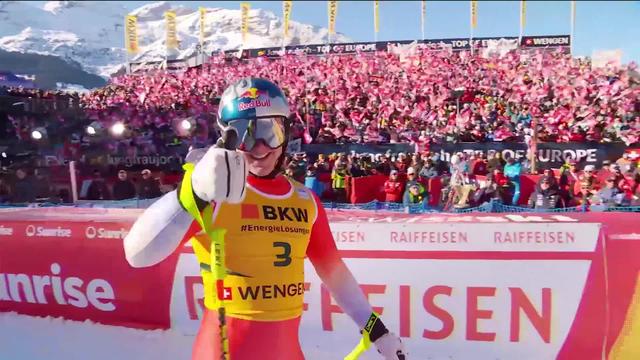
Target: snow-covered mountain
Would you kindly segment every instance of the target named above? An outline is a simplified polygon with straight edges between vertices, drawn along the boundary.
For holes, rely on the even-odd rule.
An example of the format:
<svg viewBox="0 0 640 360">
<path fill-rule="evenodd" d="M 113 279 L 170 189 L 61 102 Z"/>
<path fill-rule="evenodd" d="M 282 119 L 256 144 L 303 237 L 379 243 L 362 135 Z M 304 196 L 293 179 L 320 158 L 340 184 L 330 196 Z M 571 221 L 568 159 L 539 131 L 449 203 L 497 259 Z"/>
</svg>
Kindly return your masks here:
<svg viewBox="0 0 640 360">
<path fill-rule="evenodd" d="M 25 2 L 15 1 L 1 1 L 0 6 L 0 48 L 6 51 L 58 56 L 90 73 L 97 74 L 106 78 L 120 69 L 128 57 L 124 48 L 124 17 L 128 12 L 121 2 L 111 1 L 49 1 L 39 8 Z M 199 13 L 197 9 L 174 5 L 169 2 L 158 2 L 145 5 L 129 13 L 138 17 L 138 29 L 140 52 L 132 61 L 144 61 L 163 60 L 167 54 L 164 45 L 165 29 L 164 12 L 171 9 L 177 13 L 177 26 L 180 51 L 171 55 L 181 58 L 193 53 L 199 40 Z M 242 37 L 240 31 L 240 9 L 207 8 L 205 37 L 205 51 L 238 49 L 242 47 Z M 282 46 L 282 19 L 270 11 L 254 8 L 250 12 L 250 31 L 245 48 Z M 326 42 L 328 29 L 291 21 L 286 45 L 317 44 Z M 335 42 L 349 42 L 348 38 L 340 33 L 333 37 Z M 259 7 L 258 1 L 253 7 Z"/>
</svg>

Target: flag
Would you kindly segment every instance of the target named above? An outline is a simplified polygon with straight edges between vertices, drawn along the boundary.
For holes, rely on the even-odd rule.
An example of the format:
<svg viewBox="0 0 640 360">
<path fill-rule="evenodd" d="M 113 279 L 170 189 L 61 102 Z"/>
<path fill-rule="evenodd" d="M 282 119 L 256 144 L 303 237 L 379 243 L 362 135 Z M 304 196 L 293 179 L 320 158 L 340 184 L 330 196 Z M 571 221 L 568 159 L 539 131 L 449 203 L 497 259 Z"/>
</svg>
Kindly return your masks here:
<svg viewBox="0 0 640 360">
<path fill-rule="evenodd" d="M 241 28 L 243 43 L 243 45 L 246 41 L 247 34 L 249 33 L 249 18 L 250 4 L 248 3 L 241 3 Z"/>
<path fill-rule="evenodd" d="M 474 29 L 477 27 L 477 11 L 478 13 L 477 4 L 477 0 L 471 0 L 471 28 Z"/>
<path fill-rule="evenodd" d="M 379 31 L 379 2 L 378 0 L 374 0 L 374 29 L 375 33 L 378 33 Z"/>
<path fill-rule="evenodd" d="M 178 49 L 178 43 L 176 25 L 176 13 L 172 11 L 168 11 L 164 13 L 165 17 L 166 29 L 166 49 Z"/>
<path fill-rule="evenodd" d="M 426 16 L 426 0 L 421 0 L 421 28 L 422 38 L 424 41 L 424 31 Z"/>
<path fill-rule="evenodd" d="M 573 0 L 571 2 L 571 7 L 570 34 L 570 53 L 573 53 L 574 34 L 576 15 L 576 2 L 577 1 Z"/>
<path fill-rule="evenodd" d="M 207 10 L 205 8 L 201 7 L 199 9 L 199 19 L 200 35 L 200 39 L 199 39 L 201 46 L 204 42 L 205 35 L 205 18 Z"/>
<path fill-rule="evenodd" d="M 292 7 L 292 0 L 284 0 L 283 3 L 283 17 L 284 21 L 283 26 L 284 26 L 284 30 L 283 32 L 285 37 L 288 36 L 289 28 L 289 23 Z"/>
<path fill-rule="evenodd" d="M 125 43 L 128 54 L 134 54 L 138 53 L 139 49 L 138 45 L 137 22 L 137 17 L 133 15 L 127 15 L 125 18 Z"/>
<path fill-rule="evenodd" d="M 329 27 L 329 33 L 330 35 L 335 34 L 335 23 L 337 15 L 337 0 L 329 0 L 328 5 Z"/>
</svg>

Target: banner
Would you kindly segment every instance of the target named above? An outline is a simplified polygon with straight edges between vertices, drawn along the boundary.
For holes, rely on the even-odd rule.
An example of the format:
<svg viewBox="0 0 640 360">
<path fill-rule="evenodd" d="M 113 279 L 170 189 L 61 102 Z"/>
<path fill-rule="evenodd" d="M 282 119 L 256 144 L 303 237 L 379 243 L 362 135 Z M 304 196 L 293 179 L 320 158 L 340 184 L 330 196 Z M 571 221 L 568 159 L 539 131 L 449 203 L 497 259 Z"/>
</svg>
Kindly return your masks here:
<svg viewBox="0 0 640 360">
<path fill-rule="evenodd" d="M 246 43 L 247 36 L 249 32 L 249 13 L 251 5 L 250 4 L 245 2 L 246 3 L 241 3 L 241 29 L 243 45 Z"/>
<path fill-rule="evenodd" d="M 289 23 L 292 7 L 292 0 L 283 0 L 283 25 L 284 29 L 283 33 L 285 38 L 288 36 L 289 32 Z"/>
<path fill-rule="evenodd" d="M 125 44 L 128 54 L 137 54 L 139 50 L 138 38 L 137 27 L 137 17 L 132 15 L 127 15 L 125 18 Z"/>
<path fill-rule="evenodd" d="M 245 50 L 246 56 L 250 58 L 263 56 L 268 57 L 279 57 L 286 54 L 299 55 L 353 54 L 351 53 L 364 52 L 387 51 L 390 45 L 403 45 L 410 44 L 414 42 L 430 46 L 443 46 L 451 48 L 454 51 L 469 50 L 471 42 L 469 38 L 451 38 L 445 39 L 407 40 L 395 41 L 373 42 L 363 42 L 332 44 L 320 44 L 298 45 L 286 46 L 283 51 L 283 47 L 258 48 Z M 522 47 L 527 48 L 531 48 L 568 49 L 571 43 L 569 35 L 552 35 L 550 36 L 528 36 L 522 38 Z M 518 40 L 518 37 L 479 37 L 472 40 L 475 48 L 486 48 L 491 41 L 510 40 Z"/>
<path fill-rule="evenodd" d="M 374 0 L 374 32 L 377 33 L 379 32 L 379 2 L 378 0 Z"/>
<path fill-rule="evenodd" d="M 132 225 L 130 221 L 93 222 L 79 209 L 70 210 L 50 209 L 49 219 L 57 216 L 57 220 L 41 220 L 3 221 L 0 230 L 0 312 L 13 311 L 22 314 L 45 317 L 50 316 L 79 321 L 91 320 L 103 324 L 118 326 L 129 326 L 145 329 L 165 329 L 170 327 L 169 304 L 171 289 L 167 289 L 167 282 L 172 280 L 177 259 L 171 258 L 155 266 L 143 269 L 134 269 L 126 262 L 122 242 Z M 25 249 L 37 250 L 38 256 L 26 256 Z M 70 219 L 85 216 L 84 221 Z M 96 210 L 88 212 L 95 218 Z"/>
<path fill-rule="evenodd" d="M 635 213 L 494 214 L 395 214 L 360 211 L 328 211 L 331 232 L 338 250 L 376 312 L 381 314 L 388 328 L 401 337 L 413 359 L 637 359 L 640 355 L 637 339 L 640 292 L 640 227 Z M 0 311 L 37 316 L 49 316 L 140 329 L 170 329 L 186 336 L 194 336 L 201 325 L 203 310 L 203 288 L 199 265 L 189 243 L 158 264 L 147 268 L 132 268 L 126 261 L 122 242 L 141 210 L 52 208 L 5 211 L 0 230 Z M 358 343 L 359 334 L 351 319 L 343 313 L 309 261 L 305 261 L 304 311 L 300 327 L 302 349 L 309 359 L 341 359 Z M 362 359 L 375 359 L 378 354 L 371 350 Z M 268 289 L 254 293 L 268 299 Z"/>
<path fill-rule="evenodd" d="M 471 0 L 470 4 L 471 12 L 471 28 L 474 29 L 477 27 L 477 23 L 478 7 L 477 0 Z"/>
<path fill-rule="evenodd" d="M 200 7 L 199 10 L 199 26 L 200 34 L 199 39 L 200 45 L 204 45 L 205 33 L 205 20 L 207 11 L 206 8 Z"/>
<path fill-rule="evenodd" d="M 328 3 L 328 19 L 329 25 L 328 32 L 329 30 L 329 35 L 331 35 L 335 34 L 335 23 L 337 15 L 337 0 L 329 0 Z"/>
<path fill-rule="evenodd" d="M 166 29 L 166 49 L 171 50 L 178 49 L 178 42 L 176 25 L 176 13 L 172 11 L 168 11 L 164 13 L 165 17 Z"/>
<path fill-rule="evenodd" d="M 600 166 L 605 159 L 614 162 L 621 157 L 627 147 L 624 143 L 609 144 L 589 143 L 538 143 L 536 152 L 537 166 L 540 169 L 559 168 L 567 160 L 576 160 L 580 168 L 589 164 Z M 506 155 L 519 159 L 526 157 L 528 146 L 526 143 L 512 143 L 494 142 L 492 143 L 470 143 L 440 144 L 432 145 L 429 149 L 433 152 L 438 152 L 442 160 L 449 161 L 452 155 L 461 152 L 470 154 L 475 153 L 482 153 L 486 155 L 498 152 L 504 157 Z"/>
</svg>

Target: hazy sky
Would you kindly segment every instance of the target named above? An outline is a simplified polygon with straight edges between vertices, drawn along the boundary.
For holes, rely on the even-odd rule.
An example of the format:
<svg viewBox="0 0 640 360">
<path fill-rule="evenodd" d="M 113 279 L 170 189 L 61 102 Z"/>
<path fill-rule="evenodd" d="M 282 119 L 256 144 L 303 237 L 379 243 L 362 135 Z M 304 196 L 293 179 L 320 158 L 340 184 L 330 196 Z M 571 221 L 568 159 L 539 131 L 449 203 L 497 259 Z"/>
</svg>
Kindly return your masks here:
<svg viewBox="0 0 640 360">
<path fill-rule="evenodd" d="M 591 55 L 594 50 L 619 49 L 623 51 L 623 62 L 634 61 L 640 63 L 640 1 L 577 1 L 574 41 L 574 55 Z M 427 12 L 425 30 L 426 39 L 469 37 L 469 1 L 427 1 Z M 421 38 L 420 21 L 420 1 L 380 1 L 380 30 L 377 40 L 398 40 L 417 39 Z M 570 1 L 527 1 L 527 17 L 525 35 L 558 35 L 570 33 Z M 517 36 L 519 31 L 519 1 L 478 1 L 478 27 L 474 30 L 477 37 L 494 36 Z M 373 20 L 373 1 L 338 1 L 336 29 L 356 41 L 374 41 Z M 327 1 L 293 1 L 292 20 L 327 27 Z M 173 1 L 173 3 L 193 8 L 200 6 L 239 9 L 241 1 Z M 282 13 L 282 1 L 248 1 L 252 7 L 274 11 L 279 17 Z M 132 10 L 149 2 L 141 1 L 121 2 Z"/>
</svg>

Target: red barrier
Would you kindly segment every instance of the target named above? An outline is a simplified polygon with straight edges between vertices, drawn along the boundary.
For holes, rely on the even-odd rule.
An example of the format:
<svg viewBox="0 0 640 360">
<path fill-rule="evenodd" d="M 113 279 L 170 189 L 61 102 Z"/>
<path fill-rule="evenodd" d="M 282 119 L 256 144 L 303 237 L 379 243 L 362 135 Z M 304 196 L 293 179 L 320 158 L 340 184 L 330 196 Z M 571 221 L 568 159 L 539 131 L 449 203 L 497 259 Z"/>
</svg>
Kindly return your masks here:
<svg viewBox="0 0 640 360">
<path fill-rule="evenodd" d="M 83 321 L 87 319 L 106 324 L 149 329 L 166 328 L 170 326 L 169 312 L 171 288 L 166 285 L 172 283 L 177 257 L 171 257 L 165 262 L 149 268 L 133 270 L 125 261 L 122 241 L 132 223 L 120 221 L 114 222 L 73 221 L 73 215 L 67 213 L 68 221 L 49 221 L 43 218 L 26 221 L 3 221 L 0 230 L 0 311 L 13 311 L 23 314 L 39 316 L 58 316 L 74 320 Z"/>
<path fill-rule="evenodd" d="M 350 185 L 351 193 L 350 200 L 353 204 L 370 202 L 376 200 L 381 201 L 385 201 L 384 184 L 388 177 L 384 175 L 372 175 L 370 176 L 351 178 L 351 187 Z"/>
</svg>

